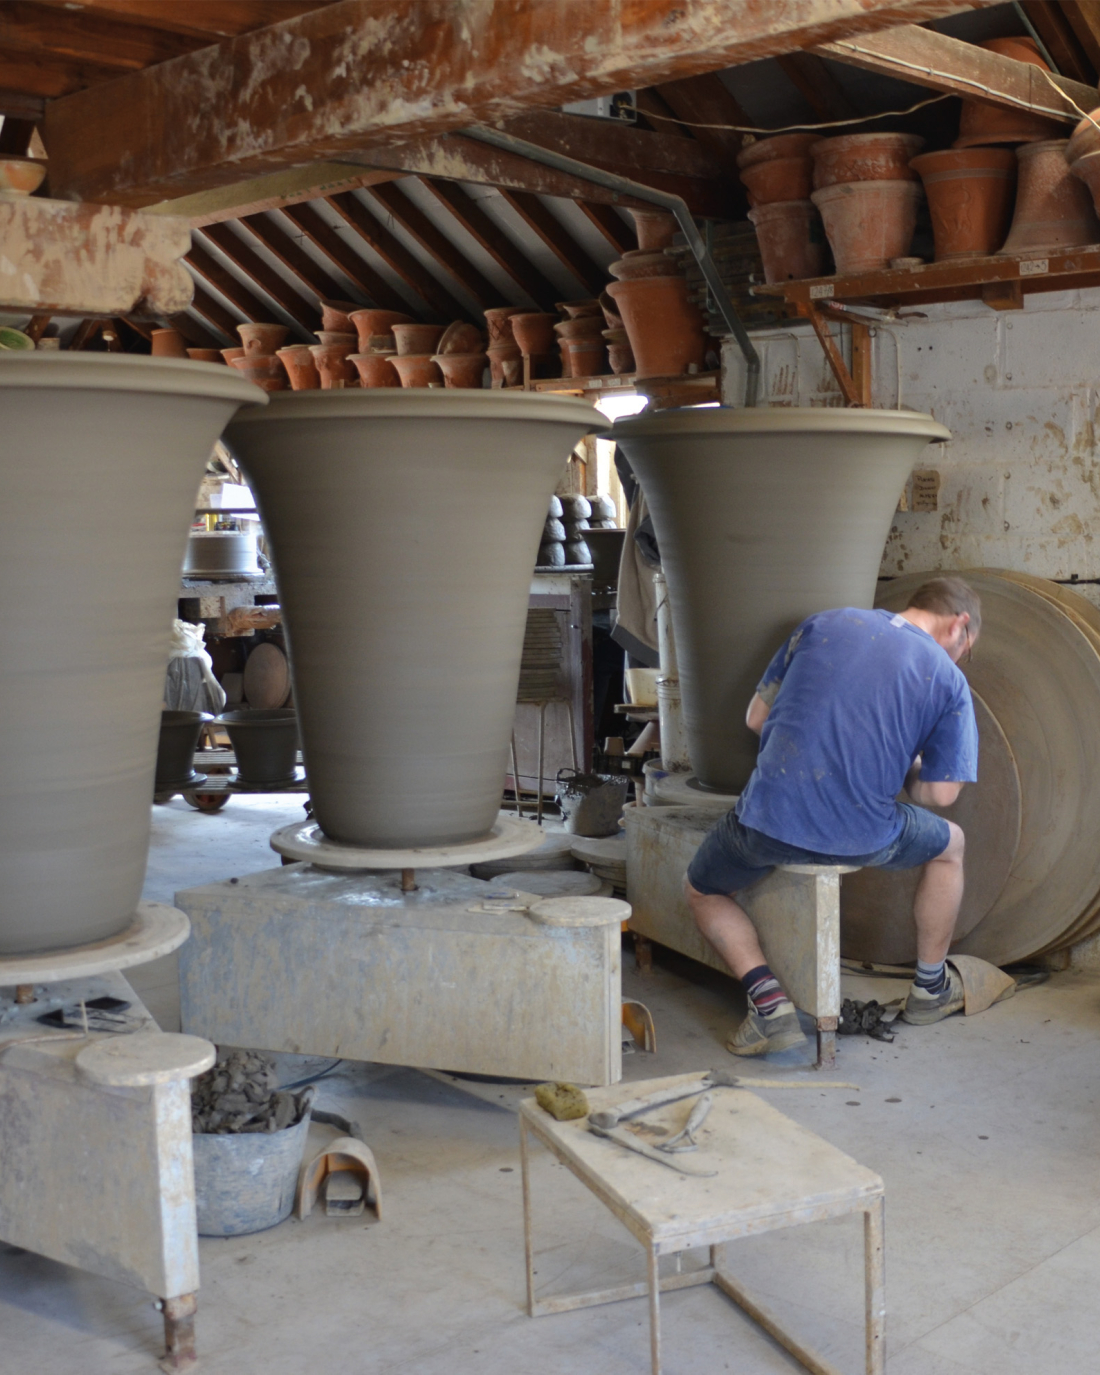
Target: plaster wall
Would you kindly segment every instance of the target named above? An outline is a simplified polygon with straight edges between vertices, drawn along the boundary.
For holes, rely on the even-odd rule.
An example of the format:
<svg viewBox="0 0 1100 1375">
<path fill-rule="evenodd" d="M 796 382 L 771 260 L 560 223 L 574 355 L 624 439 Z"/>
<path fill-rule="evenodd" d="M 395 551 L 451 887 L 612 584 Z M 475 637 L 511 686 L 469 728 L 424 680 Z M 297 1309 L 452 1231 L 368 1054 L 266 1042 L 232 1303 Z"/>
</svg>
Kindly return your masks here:
<svg viewBox="0 0 1100 1375">
<path fill-rule="evenodd" d="M 872 342 L 873 405 L 930 412 L 953 432 L 949 444 L 929 446 L 918 466 L 939 471 L 941 482 L 935 511 L 898 510 L 884 550 L 883 576 L 938 568 L 1011 567 L 1052 579 L 1081 582 L 1081 592 L 1100 605 L 1100 455 L 1097 451 L 1097 409 L 1100 402 L 1100 289 L 1030 296 L 1023 311 L 995 312 L 978 301 L 926 306 L 923 319 L 903 310 L 903 319 L 874 327 Z M 776 406 L 841 405 L 843 400 L 809 324 L 793 322 L 788 326 L 752 334 L 762 360 L 761 404 Z M 735 405 L 743 398 L 743 364 L 735 344 L 724 345 L 724 398 Z M 837 324 L 848 357 L 850 328 Z"/>
</svg>

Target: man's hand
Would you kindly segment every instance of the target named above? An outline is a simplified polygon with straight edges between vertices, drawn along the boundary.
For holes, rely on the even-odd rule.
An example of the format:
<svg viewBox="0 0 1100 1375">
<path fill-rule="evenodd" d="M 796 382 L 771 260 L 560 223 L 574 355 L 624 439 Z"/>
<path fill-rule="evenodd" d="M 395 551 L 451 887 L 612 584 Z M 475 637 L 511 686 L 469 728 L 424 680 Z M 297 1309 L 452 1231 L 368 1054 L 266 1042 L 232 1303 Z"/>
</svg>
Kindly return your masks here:
<svg viewBox="0 0 1100 1375">
<path fill-rule="evenodd" d="M 770 707 L 757 692 L 751 699 L 746 716 L 746 724 L 750 730 L 759 735 L 770 713 Z"/>
<path fill-rule="evenodd" d="M 964 785 L 960 782 L 940 781 L 922 781 L 921 776 L 921 759 L 918 757 L 911 767 L 906 777 L 904 788 L 913 802 L 922 806 L 949 807 L 957 800 Z"/>
</svg>

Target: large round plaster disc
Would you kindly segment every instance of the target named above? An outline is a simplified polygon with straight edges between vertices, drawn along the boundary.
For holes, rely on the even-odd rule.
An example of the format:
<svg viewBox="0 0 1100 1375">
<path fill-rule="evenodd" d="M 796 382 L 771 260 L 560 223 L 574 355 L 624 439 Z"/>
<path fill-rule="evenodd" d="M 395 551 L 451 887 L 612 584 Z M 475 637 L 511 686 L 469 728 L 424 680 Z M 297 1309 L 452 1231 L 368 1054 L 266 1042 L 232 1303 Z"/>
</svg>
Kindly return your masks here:
<svg viewBox="0 0 1100 1375">
<path fill-rule="evenodd" d="M 982 598 L 982 635 L 970 664 L 960 666 L 1004 732 L 1020 775 L 1021 838 L 1007 882 L 990 910 L 956 948 L 999 965 L 1025 959 L 1057 941 L 1094 902 L 1097 886 L 1095 854 L 1100 822 L 1100 657 L 1082 629 L 1057 605 L 1015 581 L 982 571 L 963 574 Z M 880 594 L 878 604 L 892 610 L 902 609 L 911 594 L 930 574 L 913 574 L 891 581 Z"/>
<path fill-rule="evenodd" d="M 1018 850 L 1021 824 L 1020 780 L 1009 743 L 994 716 L 976 691 L 972 691 L 979 736 L 978 784 L 967 785 L 951 808 L 929 808 L 959 825 L 966 836 L 966 889 L 956 929 L 956 941 L 970 932 L 988 913 L 1005 886 Z M 841 902 L 841 945 L 844 958 L 887 964 L 904 964 L 916 961 L 916 935 L 913 919 L 913 900 L 922 869 L 906 870 L 862 869 L 843 878 Z"/>
<path fill-rule="evenodd" d="M 544 835 L 535 823 L 501 813 L 487 836 L 475 841 L 443 846 L 387 850 L 355 846 L 330 839 L 315 822 L 296 823 L 277 830 L 270 838 L 270 847 L 288 859 L 307 862 L 323 869 L 343 870 L 387 870 L 462 866 L 475 861 L 509 857 L 524 854 L 540 845 Z"/>
<path fill-rule="evenodd" d="M 216 1049 L 209 1041 L 190 1035 L 149 1031 L 124 1035 L 99 1037 L 77 1053 L 76 1062 L 77 1071 L 92 1082 L 115 1087 L 140 1087 L 193 1078 L 212 1067 L 216 1059 Z"/>
<path fill-rule="evenodd" d="M 560 927 L 588 927 L 608 925 L 619 925 L 629 919 L 632 910 L 629 903 L 615 898 L 583 897 L 562 897 L 546 899 L 535 904 L 528 911 L 529 917 L 539 924 Z"/>
<path fill-rule="evenodd" d="M 191 930 L 189 918 L 179 909 L 164 903 L 144 902 L 138 904 L 132 924 L 116 935 L 87 945 L 31 954 L 0 957 L 0 987 L 42 983 L 46 984 L 121 970 L 153 961 L 174 951 L 187 940 Z"/>
<path fill-rule="evenodd" d="M 610 885 L 603 884 L 599 878 L 591 872 L 579 870 L 524 871 L 518 870 L 498 876 L 491 883 L 490 894 L 517 890 L 547 898 L 564 897 L 610 896 Z"/>
<path fill-rule="evenodd" d="M 720 793 L 703 787 L 695 775 L 680 772 L 667 774 L 657 779 L 653 786 L 654 793 L 660 804 L 712 808 L 718 813 L 731 810 L 737 803 L 740 794 Z"/>
<path fill-rule="evenodd" d="M 282 707 L 289 697 L 291 685 L 289 666 L 286 655 L 279 646 L 269 641 L 265 641 L 255 647 L 249 655 L 243 671 L 243 692 L 249 706 L 255 709 L 276 709 Z"/>
</svg>

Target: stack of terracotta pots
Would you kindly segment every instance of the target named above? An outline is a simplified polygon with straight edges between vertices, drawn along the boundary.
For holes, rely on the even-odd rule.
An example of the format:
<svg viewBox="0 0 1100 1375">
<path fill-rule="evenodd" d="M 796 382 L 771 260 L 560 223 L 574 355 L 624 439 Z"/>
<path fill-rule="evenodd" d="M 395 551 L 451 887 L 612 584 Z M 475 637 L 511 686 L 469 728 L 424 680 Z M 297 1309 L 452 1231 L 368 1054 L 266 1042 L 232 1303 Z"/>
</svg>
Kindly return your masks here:
<svg viewBox="0 0 1100 1375">
<path fill-rule="evenodd" d="M 561 372 L 563 377 L 582 378 L 605 374 L 607 365 L 603 333 L 605 323 L 602 308 L 596 298 L 557 303 L 564 318 L 553 326 L 561 352 Z"/>
<path fill-rule="evenodd" d="M 392 329 L 397 351 L 391 361 L 399 376 L 402 388 L 421 388 L 433 386 L 443 387 L 443 376 L 434 358 L 436 349 L 446 327 L 429 324 L 400 322 L 393 325 Z"/>
<path fill-rule="evenodd" d="M 922 194 L 920 180 L 909 164 L 925 143 L 919 136 L 901 133 L 864 133 L 819 140 L 810 149 L 814 164 L 812 202 L 819 208 L 838 274 L 883 270 L 893 260 L 908 255 Z"/>
<path fill-rule="evenodd" d="M 277 352 L 289 332 L 286 326 L 268 323 L 248 323 L 237 326 L 242 343 L 241 350 L 222 350 L 227 362 L 251 382 L 269 392 L 285 390 L 288 384 L 287 372 Z"/>
<path fill-rule="evenodd" d="M 671 247 L 677 226 L 674 217 L 666 211 L 631 211 L 638 230 L 639 249 L 628 251 L 609 268 L 615 279 L 606 290 L 625 330 L 637 377 L 679 376 L 704 366 L 706 345 L 702 314 L 689 298 L 687 281 L 674 259 L 664 251 Z M 625 362 L 621 353 L 617 361 Z"/>
<path fill-rule="evenodd" d="M 521 352 L 521 357 L 527 359 L 531 378 L 550 378 L 560 376 L 560 357 L 557 350 L 554 328 L 559 318 L 555 313 L 522 311 L 510 316 L 512 335 Z"/>
<path fill-rule="evenodd" d="M 617 375 L 629 374 L 635 372 L 635 362 L 629 339 L 622 317 L 614 300 L 605 290 L 600 296 L 599 301 L 607 327 L 602 334 L 607 346 L 608 361 L 612 374 Z"/>
<path fill-rule="evenodd" d="M 740 178 L 747 191 L 750 204 L 749 217 L 755 227 L 766 279 L 769 284 L 818 276 L 825 270 L 825 244 L 818 213 L 810 198 L 813 190 L 813 165 L 809 150 L 818 140 L 817 134 L 791 133 L 747 143 L 737 157 Z"/>
<path fill-rule="evenodd" d="M 357 333 L 357 351 L 349 355 L 347 361 L 356 368 L 362 388 L 398 388 L 402 383 L 392 361 L 397 353 L 397 345 L 393 331 L 394 325 L 414 323 L 411 316 L 396 311 L 370 308 L 361 308 L 349 312 L 349 322 Z"/>
<path fill-rule="evenodd" d="M 524 312 L 522 307 L 493 307 L 484 312 L 488 333 L 487 355 L 490 367 L 491 387 L 496 388 L 521 386 L 523 381 L 522 351 L 513 333 L 512 318 Z"/>
<path fill-rule="evenodd" d="M 356 309 L 354 303 L 322 300 L 322 328 L 317 333 L 318 344 L 308 346 L 321 388 L 338 390 L 358 386 L 358 376 L 353 366 L 348 360 L 357 349 L 357 333 L 349 315 Z M 302 376 L 302 382 L 308 385 L 302 389 L 314 389 L 309 373 L 305 371 Z"/>
<path fill-rule="evenodd" d="M 433 359 L 443 376 L 445 388 L 480 389 L 483 385 L 484 375 L 488 362 L 483 335 L 477 327 L 468 323 L 455 321 L 442 333 L 437 346 L 437 353 Z"/>
</svg>

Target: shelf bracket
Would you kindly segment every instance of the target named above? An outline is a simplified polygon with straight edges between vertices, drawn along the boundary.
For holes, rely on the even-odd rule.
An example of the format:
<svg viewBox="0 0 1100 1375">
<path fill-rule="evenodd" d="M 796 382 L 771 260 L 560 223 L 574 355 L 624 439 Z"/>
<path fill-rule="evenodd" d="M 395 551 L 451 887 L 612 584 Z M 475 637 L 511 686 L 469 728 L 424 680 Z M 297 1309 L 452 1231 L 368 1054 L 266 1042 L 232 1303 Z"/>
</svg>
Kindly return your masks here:
<svg viewBox="0 0 1100 1375">
<path fill-rule="evenodd" d="M 829 328 L 829 323 L 811 301 L 797 301 L 796 306 L 797 313 L 810 322 L 821 344 L 828 362 L 849 407 L 861 407 L 869 405 L 870 394 L 869 335 L 866 325 L 853 326 L 853 359 L 857 359 L 855 336 L 856 327 L 863 331 L 862 347 L 859 351 L 863 356 L 856 364 L 858 379 L 849 371 L 838 345 Z"/>
</svg>

